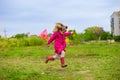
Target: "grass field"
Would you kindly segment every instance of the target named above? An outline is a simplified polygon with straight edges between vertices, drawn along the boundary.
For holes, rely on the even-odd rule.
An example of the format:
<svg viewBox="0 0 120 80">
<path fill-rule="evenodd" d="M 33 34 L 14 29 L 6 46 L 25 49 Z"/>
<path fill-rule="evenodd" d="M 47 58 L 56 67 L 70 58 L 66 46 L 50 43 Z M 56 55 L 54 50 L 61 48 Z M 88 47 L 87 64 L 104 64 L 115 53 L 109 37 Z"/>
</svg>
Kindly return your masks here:
<svg viewBox="0 0 120 80">
<path fill-rule="evenodd" d="M 59 58 L 54 61 L 52 61 L 47 64 L 45 64 L 45 60 L 46 56 L 50 55 L 54 55 L 52 44 L 49 48 L 44 46 L 30 47 L 16 47 L 4 48 L 0 48 L 0 80 L 120 80 L 120 43 L 109 44 L 105 43 L 83 43 L 85 44 L 73 45 L 67 46 L 65 60 L 69 67 L 63 68 L 60 67 L 60 62 Z"/>
</svg>

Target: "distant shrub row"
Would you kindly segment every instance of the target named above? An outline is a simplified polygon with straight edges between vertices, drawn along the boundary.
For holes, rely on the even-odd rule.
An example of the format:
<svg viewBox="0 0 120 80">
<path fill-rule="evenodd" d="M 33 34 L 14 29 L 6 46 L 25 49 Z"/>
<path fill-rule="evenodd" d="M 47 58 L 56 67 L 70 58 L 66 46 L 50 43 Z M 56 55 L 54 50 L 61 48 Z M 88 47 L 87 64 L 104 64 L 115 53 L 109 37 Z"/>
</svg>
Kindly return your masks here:
<svg viewBox="0 0 120 80">
<path fill-rule="evenodd" d="M 36 46 L 43 45 L 47 42 L 46 41 L 36 36 L 32 36 L 30 37 L 16 38 L 0 38 L 0 47 L 15 47 L 28 46 Z"/>
<path fill-rule="evenodd" d="M 114 40 L 120 42 L 120 36 L 115 36 L 112 38 L 116 39 Z"/>
</svg>

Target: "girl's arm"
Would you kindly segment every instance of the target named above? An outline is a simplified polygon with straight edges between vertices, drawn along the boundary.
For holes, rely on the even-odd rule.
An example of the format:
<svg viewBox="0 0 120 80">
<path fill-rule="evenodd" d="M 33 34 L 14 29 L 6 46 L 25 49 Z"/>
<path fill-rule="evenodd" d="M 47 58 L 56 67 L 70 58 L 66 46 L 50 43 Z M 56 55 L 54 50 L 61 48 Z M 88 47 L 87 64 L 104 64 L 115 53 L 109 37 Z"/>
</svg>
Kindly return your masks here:
<svg viewBox="0 0 120 80">
<path fill-rule="evenodd" d="M 73 33 L 69 32 L 64 33 L 65 36 L 69 36 Z"/>
<path fill-rule="evenodd" d="M 55 31 L 48 41 L 47 44 L 50 44 L 54 39 L 55 41 L 56 36 L 56 32 Z"/>
</svg>

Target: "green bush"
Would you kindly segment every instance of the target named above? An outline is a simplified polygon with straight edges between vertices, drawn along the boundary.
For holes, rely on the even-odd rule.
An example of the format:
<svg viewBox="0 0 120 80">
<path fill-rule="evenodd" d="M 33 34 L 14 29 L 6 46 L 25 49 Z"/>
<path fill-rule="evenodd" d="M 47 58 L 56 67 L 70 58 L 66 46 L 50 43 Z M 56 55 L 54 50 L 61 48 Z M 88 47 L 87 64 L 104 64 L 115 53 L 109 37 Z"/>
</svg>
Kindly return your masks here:
<svg viewBox="0 0 120 80">
<path fill-rule="evenodd" d="M 37 37 L 38 36 L 34 36 L 27 38 L 27 40 L 29 44 L 29 46 L 32 46 L 43 45 L 45 44 L 45 40 L 42 39 Z"/>
<path fill-rule="evenodd" d="M 7 47 L 8 45 L 8 39 L 6 38 L 0 38 L 0 47 Z"/>
<path fill-rule="evenodd" d="M 115 41 L 119 41 L 120 43 L 120 36 L 114 36 Z"/>
<path fill-rule="evenodd" d="M 30 37 L 29 37 L 18 39 L 18 45 L 21 46 L 35 46 L 44 45 L 45 44 L 45 40 L 41 39 L 36 36 L 32 36 Z"/>
<path fill-rule="evenodd" d="M 46 41 L 36 36 L 31 36 L 31 37 L 17 38 L 0 38 L 0 47 L 17 47 L 30 46 L 36 46 L 43 45 L 47 42 Z"/>
<path fill-rule="evenodd" d="M 20 47 L 21 46 L 29 46 L 28 38 L 20 38 L 22 39 L 18 39 L 18 44 L 16 44 Z"/>
<path fill-rule="evenodd" d="M 102 40 L 112 39 L 112 34 L 111 36 L 110 32 L 104 32 L 106 31 L 102 32 L 100 36 L 101 37 L 101 41 Z"/>
<path fill-rule="evenodd" d="M 16 47 L 18 44 L 18 39 L 16 38 L 11 38 L 9 39 L 8 40 L 7 47 Z"/>
</svg>

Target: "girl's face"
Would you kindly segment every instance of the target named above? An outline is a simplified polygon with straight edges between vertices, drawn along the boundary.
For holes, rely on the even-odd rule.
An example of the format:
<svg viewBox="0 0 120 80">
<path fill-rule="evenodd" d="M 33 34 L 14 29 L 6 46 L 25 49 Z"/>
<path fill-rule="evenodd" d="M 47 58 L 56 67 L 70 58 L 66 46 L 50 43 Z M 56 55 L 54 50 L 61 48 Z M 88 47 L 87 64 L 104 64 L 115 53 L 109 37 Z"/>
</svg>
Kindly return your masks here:
<svg viewBox="0 0 120 80">
<path fill-rule="evenodd" d="M 61 23 L 56 23 L 56 27 L 55 25 L 56 29 L 57 32 L 57 30 L 63 32 L 61 33 L 65 33 L 66 32 L 68 27 L 64 25 Z"/>
<path fill-rule="evenodd" d="M 62 30 L 61 30 L 64 34 L 66 32 L 68 27 L 66 26 L 62 26 Z"/>
</svg>

